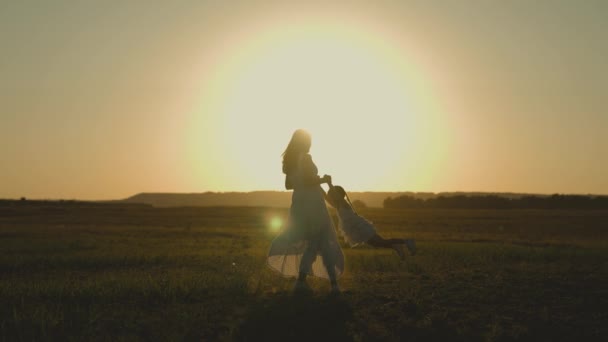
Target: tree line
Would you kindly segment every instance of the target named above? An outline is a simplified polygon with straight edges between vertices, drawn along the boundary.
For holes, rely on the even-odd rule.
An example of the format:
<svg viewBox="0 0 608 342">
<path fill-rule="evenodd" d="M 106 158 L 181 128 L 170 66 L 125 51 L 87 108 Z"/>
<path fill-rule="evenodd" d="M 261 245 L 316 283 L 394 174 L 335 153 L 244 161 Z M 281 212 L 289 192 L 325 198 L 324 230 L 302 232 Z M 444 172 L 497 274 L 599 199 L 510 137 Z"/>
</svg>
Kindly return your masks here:
<svg viewBox="0 0 608 342">
<path fill-rule="evenodd" d="M 465 195 L 445 196 L 439 196 L 432 198 L 422 199 L 406 195 L 393 198 L 389 197 L 384 200 L 383 205 L 384 208 L 398 208 L 403 209 L 426 208 L 459 209 L 608 209 L 608 196 L 567 195 L 555 194 L 550 196 L 523 196 L 516 198 L 511 198 L 494 195 L 487 195 L 469 196 Z"/>
</svg>

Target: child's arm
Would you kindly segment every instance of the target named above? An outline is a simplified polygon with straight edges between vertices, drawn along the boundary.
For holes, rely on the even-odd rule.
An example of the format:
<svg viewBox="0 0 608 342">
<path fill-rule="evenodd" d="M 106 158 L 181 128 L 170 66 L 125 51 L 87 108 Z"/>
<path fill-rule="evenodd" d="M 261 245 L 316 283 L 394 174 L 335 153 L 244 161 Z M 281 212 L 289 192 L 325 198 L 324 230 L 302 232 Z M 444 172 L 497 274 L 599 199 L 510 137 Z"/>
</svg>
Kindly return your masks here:
<svg viewBox="0 0 608 342">
<path fill-rule="evenodd" d="M 329 198 L 326 191 L 322 188 L 324 187 L 321 187 L 321 190 L 323 194 L 325 201 L 330 202 Z"/>
<path fill-rule="evenodd" d="M 320 184 L 319 186 L 320 190 L 322 193 L 325 201 L 329 203 L 330 204 L 332 204 L 329 197 L 327 192 L 325 190 Z"/>
<path fill-rule="evenodd" d="M 329 187 L 329 189 L 333 188 L 333 185 L 331 176 L 327 175 L 325 175 L 323 176 L 328 178 L 327 183 L 327 184 Z"/>
<path fill-rule="evenodd" d="M 323 178 L 327 177 L 327 181 L 326 184 L 328 185 L 330 190 L 333 186 L 331 178 L 332 177 L 328 175 L 324 175 Z M 327 192 L 321 187 L 325 200 L 331 204 L 331 202 L 329 199 Z"/>
</svg>

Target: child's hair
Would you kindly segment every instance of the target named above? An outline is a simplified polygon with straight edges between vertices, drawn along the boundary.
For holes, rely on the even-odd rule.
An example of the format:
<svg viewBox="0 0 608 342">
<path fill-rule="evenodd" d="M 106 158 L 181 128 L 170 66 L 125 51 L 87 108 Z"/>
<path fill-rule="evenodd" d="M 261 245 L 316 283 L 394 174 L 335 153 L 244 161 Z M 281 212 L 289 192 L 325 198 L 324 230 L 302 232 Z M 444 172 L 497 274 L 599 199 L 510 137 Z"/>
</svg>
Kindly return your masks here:
<svg viewBox="0 0 608 342">
<path fill-rule="evenodd" d="M 336 186 L 338 185 L 334 186 L 329 190 L 329 193 L 336 194 L 334 195 L 338 196 L 343 199 L 346 195 L 346 193 L 343 187 L 341 186 Z"/>
<path fill-rule="evenodd" d="M 338 208 L 340 204 L 349 206 L 354 210 L 347 193 L 346 192 L 343 187 L 339 186 L 336 185 L 331 187 L 328 192 L 328 197 L 330 200 L 330 204 L 336 208 Z"/>
</svg>

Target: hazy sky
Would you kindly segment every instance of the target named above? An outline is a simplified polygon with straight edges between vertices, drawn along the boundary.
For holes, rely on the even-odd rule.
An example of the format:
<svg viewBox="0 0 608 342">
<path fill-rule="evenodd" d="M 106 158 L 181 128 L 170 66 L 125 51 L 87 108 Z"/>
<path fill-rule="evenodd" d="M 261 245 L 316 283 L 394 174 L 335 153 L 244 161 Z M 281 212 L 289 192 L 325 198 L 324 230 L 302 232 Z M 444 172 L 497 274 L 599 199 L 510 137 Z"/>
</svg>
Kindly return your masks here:
<svg viewBox="0 0 608 342">
<path fill-rule="evenodd" d="M 138 192 L 176 192 L 280 190 L 283 185 L 280 157 L 294 128 L 307 128 L 313 135 L 312 156 L 321 171 L 349 190 L 430 191 L 501 191 L 547 193 L 608 193 L 608 1 L 376 1 L 356 2 L 184 1 L 29 1 L 0 1 L 0 197 L 109 199 L 126 197 Z"/>
</svg>

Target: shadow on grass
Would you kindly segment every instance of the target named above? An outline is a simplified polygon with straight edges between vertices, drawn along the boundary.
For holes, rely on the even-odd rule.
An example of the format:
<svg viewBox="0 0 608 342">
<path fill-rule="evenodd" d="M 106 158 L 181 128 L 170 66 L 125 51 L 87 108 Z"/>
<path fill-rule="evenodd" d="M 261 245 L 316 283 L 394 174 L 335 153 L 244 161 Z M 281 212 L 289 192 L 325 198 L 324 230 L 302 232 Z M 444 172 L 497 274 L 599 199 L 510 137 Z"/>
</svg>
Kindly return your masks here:
<svg viewBox="0 0 608 342">
<path fill-rule="evenodd" d="M 261 298 L 251 306 L 246 318 L 238 328 L 234 337 L 238 341 L 278 341 L 283 340 L 296 341 L 303 340 L 312 341 L 320 339 L 336 341 L 353 340 L 349 331 L 349 326 L 353 319 L 353 311 L 350 305 L 341 296 L 319 296 L 282 294 L 270 297 Z"/>
</svg>

